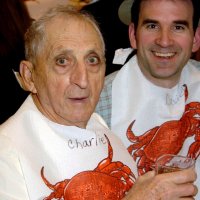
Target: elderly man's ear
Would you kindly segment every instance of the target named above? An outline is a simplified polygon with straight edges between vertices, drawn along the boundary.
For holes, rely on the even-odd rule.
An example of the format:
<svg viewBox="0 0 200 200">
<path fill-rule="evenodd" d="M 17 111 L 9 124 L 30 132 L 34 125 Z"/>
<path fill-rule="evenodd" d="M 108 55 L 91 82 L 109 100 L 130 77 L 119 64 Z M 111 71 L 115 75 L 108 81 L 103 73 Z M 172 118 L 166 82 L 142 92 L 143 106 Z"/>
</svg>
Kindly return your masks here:
<svg viewBox="0 0 200 200">
<path fill-rule="evenodd" d="M 196 52 L 200 47 L 200 26 L 198 26 L 196 31 L 195 34 L 193 42 L 193 45 L 192 52 Z"/>
<path fill-rule="evenodd" d="M 21 60 L 20 67 L 20 79 L 22 79 L 17 81 L 19 82 L 20 80 L 20 84 L 23 89 L 27 91 L 30 91 L 32 93 L 37 93 L 34 83 L 33 78 L 33 64 L 31 62 L 23 60 L 22 62 Z"/>
</svg>

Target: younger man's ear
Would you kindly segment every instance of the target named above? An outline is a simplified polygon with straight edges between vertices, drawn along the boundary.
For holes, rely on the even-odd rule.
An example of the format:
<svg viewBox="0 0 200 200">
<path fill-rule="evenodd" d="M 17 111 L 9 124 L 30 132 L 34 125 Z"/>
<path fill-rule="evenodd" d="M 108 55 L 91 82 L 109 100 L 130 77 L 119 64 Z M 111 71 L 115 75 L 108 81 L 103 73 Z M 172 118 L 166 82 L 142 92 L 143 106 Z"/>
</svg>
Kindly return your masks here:
<svg viewBox="0 0 200 200">
<path fill-rule="evenodd" d="M 23 61 L 20 62 L 20 68 L 21 82 L 22 82 L 21 84 L 24 90 L 29 91 L 32 93 L 37 93 L 34 83 L 33 78 L 33 64 L 31 62 L 23 60 Z"/>
<path fill-rule="evenodd" d="M 200 26 L 198 26 L 196 30 L 193 42 L 193 45 L 192 52 L 196 52 L 200 47 Z"/>
<path fill-rule="evenodd" d="M 129 26 L 129 39 L 131 46 L 133 49 L 137 49 L 136 39 L 135 34 L 136 34 L 135 29 L 135 27 L 133 23 L 132 22 Z"/>
</svg>

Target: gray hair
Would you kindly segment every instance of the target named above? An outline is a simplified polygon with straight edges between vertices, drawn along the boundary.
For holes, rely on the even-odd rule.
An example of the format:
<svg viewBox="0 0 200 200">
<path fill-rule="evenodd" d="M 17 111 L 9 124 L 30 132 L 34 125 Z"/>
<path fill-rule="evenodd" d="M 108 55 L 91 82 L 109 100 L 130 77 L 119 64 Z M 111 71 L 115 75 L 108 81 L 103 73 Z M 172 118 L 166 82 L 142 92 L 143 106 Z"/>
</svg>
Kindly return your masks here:
<svg viewBox="0 0 200 200">
<path fill-rule="evenodd" d="M 95 29 L 99 35 L 102 42 L 103 50 L 105 54 L 105 45 L 103 37 L 98 24 L 96 20 L 95 20 L 93 16 L 85 11 L 78 11 L 68 6 L 63 6 L 59 5 L 55 7 L 54 7 L 49 10 L 40 18 L 38 20 L 34 21 L 27 31 L 25 35 L 25 53 L 26 59 L 33 63 L 35 65 L 36 63 L 37 55 L 39 55 L 43 49 L 45 44 L 46 38 L 45 26 L 53 19 L 58 16 L 62 16 L 67 18 L 70 19 L 70 16 L 71 17 L 83 20 L 89 22 Z"/>
</svg>

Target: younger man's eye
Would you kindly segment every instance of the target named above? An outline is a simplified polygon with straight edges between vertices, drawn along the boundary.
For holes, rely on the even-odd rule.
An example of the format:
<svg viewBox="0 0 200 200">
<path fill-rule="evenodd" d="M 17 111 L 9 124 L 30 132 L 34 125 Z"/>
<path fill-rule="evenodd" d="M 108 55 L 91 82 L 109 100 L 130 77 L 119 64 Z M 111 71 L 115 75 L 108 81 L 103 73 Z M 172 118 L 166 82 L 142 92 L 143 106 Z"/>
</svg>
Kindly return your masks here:
<svg viewBox="0 0 200 200">
<path fill-rule="evenodd" d="M 157 29 L 159 27 L 155 24 L 147 24 L 147 29 Z"/>
<path fill-rule="evenodd" d="M 181 31 L 185 30 L 185 27 L 181 25 L 176 25 L 175 28 L 175 30 L 180 31 Z"/>
</svg>

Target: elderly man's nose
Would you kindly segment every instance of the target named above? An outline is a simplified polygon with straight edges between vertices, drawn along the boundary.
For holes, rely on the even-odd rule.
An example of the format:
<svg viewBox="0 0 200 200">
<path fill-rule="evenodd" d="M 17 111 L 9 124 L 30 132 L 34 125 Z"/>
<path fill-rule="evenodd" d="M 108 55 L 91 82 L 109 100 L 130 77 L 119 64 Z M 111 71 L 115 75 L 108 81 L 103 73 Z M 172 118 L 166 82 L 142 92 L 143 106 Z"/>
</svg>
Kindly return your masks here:
<svg viewBox="0 0 200 200">
<path fill-rule="evenodd" d="M 74 71 L 73 72 L 71 79 L 73 83 L 77 85 L 81 88 L 86 88 L 88 84 L 88 74 L 86 66 L 83 64 L 77 64 L 77 65 Z"/>
</svg>

